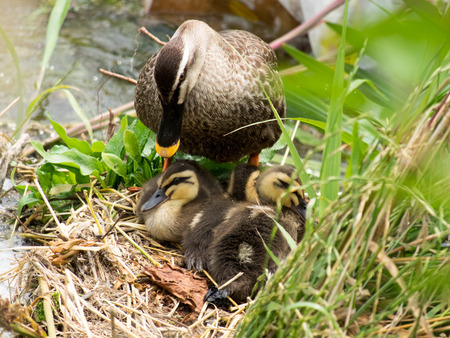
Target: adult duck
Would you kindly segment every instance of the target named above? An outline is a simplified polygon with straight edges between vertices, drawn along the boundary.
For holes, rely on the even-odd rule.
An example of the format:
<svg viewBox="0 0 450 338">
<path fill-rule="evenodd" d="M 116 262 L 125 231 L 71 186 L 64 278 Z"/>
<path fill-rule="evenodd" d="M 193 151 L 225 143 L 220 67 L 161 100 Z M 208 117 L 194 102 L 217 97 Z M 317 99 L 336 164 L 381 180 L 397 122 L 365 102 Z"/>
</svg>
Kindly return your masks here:
<svg viewBox="0 0 450 338">
<path fill-rule="evenodd" d="M 165 169 L 178 149 L 187 154 L 204 156 L 216 162 L 237 161 L 250 153 L 249 163 L 258 165 L 258 154 L 262 149 L 273 146 L 282 133 L 276 121 L 269 99 L 280 116 L 285 117 L 285 100 L 283 84 L 276 69 L 277 63 L 276 56 L 272 48 L 258 37 L 249 32 L 238 30 L 228 30 L 217 32 L 202 21 L 190 20 L 183 23 L 161 50 L 151 57 L 143 68 L 138 79 L 135 95 L 135 108 L 139 119 L 149 128 L 157 134 L 155 147 L 159 155 L 165 158 Z"/>
</svg>

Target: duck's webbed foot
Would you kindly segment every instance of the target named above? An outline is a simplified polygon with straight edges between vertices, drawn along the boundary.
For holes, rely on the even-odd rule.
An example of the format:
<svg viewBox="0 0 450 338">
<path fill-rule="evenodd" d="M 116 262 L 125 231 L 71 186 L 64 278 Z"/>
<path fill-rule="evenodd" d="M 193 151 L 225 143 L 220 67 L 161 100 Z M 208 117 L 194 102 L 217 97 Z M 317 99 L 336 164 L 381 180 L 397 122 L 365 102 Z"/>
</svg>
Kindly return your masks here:
<svg viewBox="0 0 450 338">
<path fill-rule="evenodd" d="M 214 304 L 219 307 L 229 307 L 232 303 L 227 299 L 228 293 L 226 290 L 222 289 L 223 290 L 218 290 L 215 286 L 211 286 L 213 287 L 210 287 L 203 300 L 208 302 Z"/>
</svg>

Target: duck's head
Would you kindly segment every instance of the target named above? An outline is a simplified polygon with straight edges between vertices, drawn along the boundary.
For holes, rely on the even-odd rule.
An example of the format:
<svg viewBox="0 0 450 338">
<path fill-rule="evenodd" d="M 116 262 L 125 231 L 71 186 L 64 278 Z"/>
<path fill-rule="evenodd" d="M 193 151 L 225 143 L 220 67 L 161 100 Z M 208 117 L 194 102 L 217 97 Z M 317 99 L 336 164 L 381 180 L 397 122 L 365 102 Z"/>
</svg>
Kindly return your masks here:
<svg viewBox="0 0 450 338">
<path fill-rule="evenodd" d="M 301 187 L 302 183 L 297 173 L 293 167 L 287 166 L 276 166 L 269 169 L 262 174 L 258 180 L 256 188 L 260 201 L 267 204 L 277 205 L 279 202 L 283 207 L 290 208 L 305 219 L 306 215 L 306 204 L 303 190 Z"/>
<path fill-rule="evenodd" d="M 257 180 L 260 174 L 260 171 L 258 167 L 250 164 L 242 163 L 236 166 L 233 170 L 230 178 L 227 190 L 228 194 L 232 196 L 235 199 L 241 201 L 246 201 L 254 203 L 258 201 L 258 196 L 256 190 L 256 186 Z"/>
<path fill-rule="evenodd" d="M 176 162 L 167 169 L 160 177 L 157 182 L 157 189 L 151 196 L 141 203 L 140 210 L 143 213 L 156 208 L 163 203 L 169 202 L 174 205 L 181 207 L 186 204 L 200 198 L 206 198 L 213 194 L 221 192 L 220 185 L 214 180 L 194 162 L 181 160 Z"/>
<path fill-rule="evenodd" d="M 155 63 L 154 76 L 163 110 L 155 144 L 158 154 L 163 157 L 170 158 L 175 154 L 179 147 L 183 113 L 187 96 L 197 83 L 206 55 L 206 49 L 210 40 L 211 35 L 216 33 L 207 24 L 196 20 L 190 20 L 183 23 L 177 30 L 170 41 L 160 50 Z"/>
</svg>

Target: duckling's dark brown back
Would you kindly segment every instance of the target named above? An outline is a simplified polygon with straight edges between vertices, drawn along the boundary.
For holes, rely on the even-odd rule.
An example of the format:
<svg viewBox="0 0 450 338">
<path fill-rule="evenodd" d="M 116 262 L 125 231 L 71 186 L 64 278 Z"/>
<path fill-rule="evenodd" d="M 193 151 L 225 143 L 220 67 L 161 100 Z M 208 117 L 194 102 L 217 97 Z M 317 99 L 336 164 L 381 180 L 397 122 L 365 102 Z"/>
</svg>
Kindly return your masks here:
<svg viewBox="0 0 450 338">
<path fill-rule="evenodd" d="M 208 271 L 219 285 L 223 284 L 240 272 L 245 273 L 222 290 L 208 292 L 206 300 L 211 302 L 220 303 L 227 294 L 237 301 L 244 301 L 250 294 L 265 266 L 271 271 L 275 271 L 277 266 L 273 260 L 269 258 L 267 247 L 277 259 L 283 259 L 290 253 L 290 247 L 284 234 L 278 228 L 274 220 L 289 234 L 295 242 L 300 241 L 304 230 L 305 219 L 296 208 L 304 206 L 302 196 L 301 183 L 295 176 L 294 168 L 283 166 L 278 166 L 269 169 L 260 176 L 257 183 L 259 198 L 264 204 L 239 203 L 227 214 L 223 223 L 214 230 L 213 240 L 208 250 Z M 276 206 L 279 198 L 284 198 L 282 211 L 278 214 Z M 285 198 L 286 191 L 290 192 Z"/>
</svg>

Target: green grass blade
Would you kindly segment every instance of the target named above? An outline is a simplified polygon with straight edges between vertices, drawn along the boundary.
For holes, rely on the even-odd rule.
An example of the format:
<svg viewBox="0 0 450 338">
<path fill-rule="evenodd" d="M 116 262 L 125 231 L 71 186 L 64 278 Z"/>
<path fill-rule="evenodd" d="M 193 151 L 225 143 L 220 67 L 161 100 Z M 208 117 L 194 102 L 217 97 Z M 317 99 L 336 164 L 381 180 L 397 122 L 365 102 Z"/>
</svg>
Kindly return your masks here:
<svg viewBox="0 0 450 338">
<path fill-rule="evenodd" d="M 84 111 L 72 93 L 68 90 L 63 90 L 64 93 L 69 103 L 75 112 L 80 118 L 81 120 L 84 124 L 88 132 L 91 143 L 93 142 L 93 134 L 91 125 Z"/>
<path fill-rule="evenodd" d="M 18 92 L 19 100 L 18 104 L 17 125 L 21 124 L 24 118 L 23 92 L 23 81 L 20 68 L 19 60 L 16 52 L 14 46 L 1 26 L 0 27 L 0 35 L 5 42 L 7 48 L 12 57 L 15 69 L 16 69 Z"/>
<path fill-rule="evenodd" d="M 64 21 L 70 6 L 71 0 L 56 0 L 50 15 L 46 33 L 46 41 L 44 53 L 41 65 L 41 70 L 38 81 L 36 86 L 39 91 L 45 72 L 46 67 L 47 67 L 56 45 L 58 38 L 60 29 Z"/>
<path fill-rule="evenodd" d="M 343 108 L 345 98 L 344 81 L 345 47 L 345 40 L 348 5 L 348 1 L 346 1 L 345 6 L 343 30 L 341 41 L 338 49 L 336 67 L 332 87 L 330 106 L 327 122 L 327 126 L 325 136 L 325 146 L 323 154 L 323 162 L 320 175 L 321 183 L 320 189 L 321 193 L 319 212 L 319 217 L 323 217 L 325 210 L 329 203 L 337 198 L 339 189 L 339 181 L 335 180 L 330 180 L 331 177 L 337 177 L 340 175 L 341 157 L 341 152 L 339 149 L 341 145 L 341 135 Z"/>
</svg>

